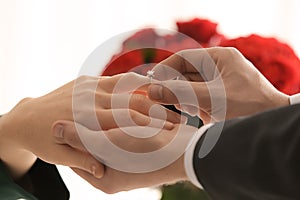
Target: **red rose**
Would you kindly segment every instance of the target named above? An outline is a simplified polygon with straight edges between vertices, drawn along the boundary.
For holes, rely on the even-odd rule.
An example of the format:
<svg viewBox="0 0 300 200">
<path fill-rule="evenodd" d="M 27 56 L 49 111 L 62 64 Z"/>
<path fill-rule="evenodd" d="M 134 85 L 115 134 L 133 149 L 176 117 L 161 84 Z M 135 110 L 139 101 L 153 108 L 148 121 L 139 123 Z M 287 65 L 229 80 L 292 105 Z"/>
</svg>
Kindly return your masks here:
<svg viewBox="0 0 300 200">
<path fill-rule="evenodd" d="M 145 75 L 147 71 L 155 65 L 174 53 L 184 49 L 201 48 L 201 45 L 205 47 L 214 46 L 229 46 L 236 47 L 247 59 L 251 61 L 274 86 L 281 91 L 287 94 L 294 94 L 300 92 L 300 63 L 299 59 L 291 48 L 286 44 L 280 42 L 274 38 L 267 38 L 255 35 L 228 40 L 222 35 L 217 32 L 217 24 L 204 19 L 196 18 L 188 22 L 177 22 L 178 30 L 192 38 L 184 37 L 184 35 L 177 33 L 163 36 L 156 33 L 155 29 L 150 28 L 139 31 L 124 41 L 121 53 L 114 56 L 112 58 L 103 74 L 104 75 L 112 75 L 129 71 L 133 71 Z"/>
<path fill-rule="evenodd" d="M 216 42 L 219 38 L 220 41 L 223 36 L 217 32 L 217 24 L 205 19 L 194 18 L 193 20 L 185 22 L 177 22 L 178 31 L 194 39 L 202 45 L 203 47 L 212 46 L 211 44 L 210 46 L 210 42 L 213 38 Z"/>
<path fill-rule="evenodd" d="M 201 46 L 198 42 L 191 38 L 187 37 L 186 36 L 182 34 L 177 33 L 175 34 L 162 36 L 161 39 L 164 42 L 160 43 L 164 45 L 159 46 L 156 50 L 155 56 L 153 60 L 154 63 L 158 63 L 165 59 L 171 55 L 181 50 L 188 49 L 197 48 L 201 48 Z"/>
<path fill-rule="evenodd" d="M 220 46 L 229 46 L 237 48 L 248 60 L 252 62 L 263 75 L 279 90 L 289 95 L 294 94 L 300 92 L 300 60 L 294 52 L 291 47 L 284 43 L 280 42 L 274 38 L 268 38 L 259 36 L 254 34 L 247 37 L 241 37 L 221 42 Z"/>
<path fill-rule="evenodd" d="M 191 38 L 186 37 L 185 35 L 176 33 L 171 35 L 158 35 L 154 29 L 149 28 L 139 31 L 131 36 L 123 42 L 122 50 L 121 53 L 113 56 L 102 75 L 113 75 L 124 72 L 133 71 L 145 75 L 147 71 L 151 69 L 154 65 L 160 62 L 168 57 L 173 54 L 181 50 L 189 48 L 200 48 L 201 46 L 196 41 Z"/>
<path fill-rule="evenodd" d="M 126 52 L 122 52 L 119 54 L 113 56 L 111 60 L 107 65 L 103 73 L 101 74 L 104 76 L 109 76 L 116 75 L 116 74 L 128 72 L 129 70 L 135 67 L 137 67 L 143 64 L 144 64 L 143 51 L 138 49 L 139 50 L 135 50 Z"/>
<path fill-rule="evenodd" d="M 131 50 L 139 48 L 154 47 L 156 46 L 157 39 L 160 37 L 155 31 L 153 28 L 145 28 L 147 29 L 142 29 L 134 34 L 128 38 L 123 42 L 123 50 Z"/>
</svg>

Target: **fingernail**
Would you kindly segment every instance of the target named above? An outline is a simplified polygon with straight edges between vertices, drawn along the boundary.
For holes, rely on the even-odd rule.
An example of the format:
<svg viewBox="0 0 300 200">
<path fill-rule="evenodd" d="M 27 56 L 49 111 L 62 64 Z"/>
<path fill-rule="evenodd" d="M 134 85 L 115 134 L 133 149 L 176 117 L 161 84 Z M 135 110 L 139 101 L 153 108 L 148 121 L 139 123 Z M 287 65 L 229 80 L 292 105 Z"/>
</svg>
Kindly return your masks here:
<svg viewBox="0 0 300 200">
<path fill-rule="evenodd" d="M 150 86 L 150 95 L 149 95 L 152 99 L 157 100 L 158 100 L 162 99 L 163 93 L 162 95 L 163 90 L 162 92 L 163 88 L 162 85 L 158 84 L 154 84 Z"/>
<path fill-rule="evenodd" d="M 164 127 L 168 130 L 170 130 L 174 128 L 174 124 L 168 121 L 166 121 L 164 125 Z"/>
<path fill-rule="evenodd" d="M 59 124 L 57 124 L 54 129 L 54 133 L 55 137 L 62 138 L 63 138 L 63 135 L 64 129 L 63 125 Z"/>
<path fill-rule="evenodd" d="M 94 177 L 96 177 L 96 167 L 97 166 L 93 165 L 91 167 L 91 172 Z"/>
<path fill-rule="evenodd" d="M 96 164 L 92 164 L 91 168 L 91 172 L 90 172 L 94 177 L 99 179 L 103 177 L 103 167 L 102 169 L 99 165 L 98 168 Z"/>
</svg>

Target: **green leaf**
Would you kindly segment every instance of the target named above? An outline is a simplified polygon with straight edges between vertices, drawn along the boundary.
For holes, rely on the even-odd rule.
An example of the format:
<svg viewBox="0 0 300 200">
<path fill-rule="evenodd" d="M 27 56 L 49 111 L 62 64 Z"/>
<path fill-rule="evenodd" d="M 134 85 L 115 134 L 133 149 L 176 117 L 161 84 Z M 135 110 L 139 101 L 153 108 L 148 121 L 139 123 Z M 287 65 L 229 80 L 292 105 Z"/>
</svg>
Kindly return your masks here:
<svg viewBox="0 0 300 200">
<path fill-rule="evenodd" d="M 205 191 L 201 190 L 198 188 L 197 188 L 190 183 L 188 182 L 181 182 L 183 183 L 178 183 L 174 185 L 163 186 L 162 189 L 162 196 L 161 200 L 209 200 L 209 198 Z"/>
</svg>

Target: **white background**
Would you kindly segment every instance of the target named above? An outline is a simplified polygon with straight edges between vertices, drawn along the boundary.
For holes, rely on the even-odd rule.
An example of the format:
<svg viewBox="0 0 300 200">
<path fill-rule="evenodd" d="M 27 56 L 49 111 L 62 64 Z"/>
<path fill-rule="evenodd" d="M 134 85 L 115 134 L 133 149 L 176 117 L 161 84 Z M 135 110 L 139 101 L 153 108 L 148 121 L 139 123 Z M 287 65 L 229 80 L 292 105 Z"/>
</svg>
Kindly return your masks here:
<svg viewBox="0 0 300 200">
<path fill-rule="evenodd" d="M 205 0 L 106 0 L 54 0 L 50 1 L 38 0 L 0 0 L 0 114 L 8 111 L 21 99 L 28 96 L 36 97 L 44 94 L 75 78 L 83 62 L 94 49 L 104 41 L 117 34 L 134 29 L 149 26 L 171 29 L 175 28 L 175 21 L 179 19 L 190 19 L 194 17 L 206 18 L 219 23 L 219 31 L 230 37 L 244 36 L 252 33 L 256 33 L 266 36 L 274 36 L 291 45 L 300 56 L 300 30 L 299 26 L 300 18 L 300 1 L 294 0 Z M 59 168 L 70 190 L 72 200 L 79 199 L 132 199 L 147 199 L 159 199 L 160 195 L 158 190 L 144 189 L 112 195 L 106 195 L 90 186 L 64 167 Z"/>
</svg>

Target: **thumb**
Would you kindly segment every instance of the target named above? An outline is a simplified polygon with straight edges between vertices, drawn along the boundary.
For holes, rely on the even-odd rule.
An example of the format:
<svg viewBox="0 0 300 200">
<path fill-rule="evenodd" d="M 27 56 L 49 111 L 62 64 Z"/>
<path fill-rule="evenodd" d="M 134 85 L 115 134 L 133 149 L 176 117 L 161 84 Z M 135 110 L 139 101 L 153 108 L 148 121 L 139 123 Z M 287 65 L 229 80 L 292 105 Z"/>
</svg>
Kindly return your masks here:
<svg viewBox="0 0 300 200">
<path fill-rule="evenodd" d="M 81 169 L 89 173 L 98 178 L 101 178 L 104 172 L 104 166 L 87 151 L 81 141 L 78 135 L 78 128 L 82 129 L 86 132 L 90 132 L 92 131 L 83 126 L 77 123 L 69 121 L 64 120 L 60 120 L 55 123 L 54 124 L 52 129 L 54 142 L 58 145 L 57 150 L 59 153 L 59 157 L 64 159 L 61 164 Z"/>
</svg>

